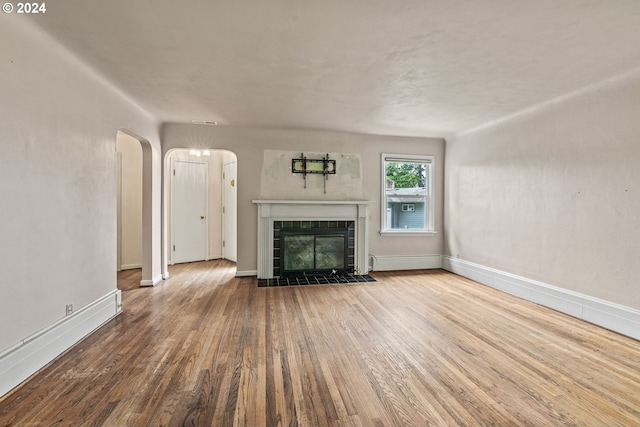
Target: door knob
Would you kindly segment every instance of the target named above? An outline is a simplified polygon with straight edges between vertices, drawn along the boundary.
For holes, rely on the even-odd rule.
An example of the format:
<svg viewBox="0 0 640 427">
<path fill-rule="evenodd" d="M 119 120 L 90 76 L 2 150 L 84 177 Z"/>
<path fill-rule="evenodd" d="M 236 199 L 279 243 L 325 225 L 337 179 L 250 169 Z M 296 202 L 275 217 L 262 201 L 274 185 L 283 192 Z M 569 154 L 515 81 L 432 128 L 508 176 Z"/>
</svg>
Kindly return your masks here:
<svg viewBox="0 0 640 427">
<path fill-rule="evenodd" d="M 206 217 L 204 216 L 200 216 L 201 219 L 204 219 Z"/>
</svg>

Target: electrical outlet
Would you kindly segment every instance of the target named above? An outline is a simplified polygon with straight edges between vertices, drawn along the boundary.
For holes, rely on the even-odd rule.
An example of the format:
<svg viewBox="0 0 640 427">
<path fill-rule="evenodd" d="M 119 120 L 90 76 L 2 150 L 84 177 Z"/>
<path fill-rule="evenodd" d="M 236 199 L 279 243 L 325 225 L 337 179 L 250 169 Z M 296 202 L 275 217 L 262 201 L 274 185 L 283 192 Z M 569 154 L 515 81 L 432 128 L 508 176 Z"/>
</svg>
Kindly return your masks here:
<svg viewBox="0 0 640 427">
<path fill-rule="evenodd" d="M 73 312 L 73 304 L 69 304 L 67 305 L 66 306 L 66 314 L 67 316 L 72 314 Z"/>
</svg>

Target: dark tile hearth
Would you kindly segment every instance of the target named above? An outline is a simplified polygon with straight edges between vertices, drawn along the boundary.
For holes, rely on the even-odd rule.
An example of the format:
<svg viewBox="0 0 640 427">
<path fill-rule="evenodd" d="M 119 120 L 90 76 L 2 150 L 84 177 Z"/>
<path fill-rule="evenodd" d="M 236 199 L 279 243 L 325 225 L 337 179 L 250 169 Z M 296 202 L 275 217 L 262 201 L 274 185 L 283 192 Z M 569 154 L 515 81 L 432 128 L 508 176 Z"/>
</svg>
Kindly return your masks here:
<svg viewBox="0 0 640 427">
<path fill-rule="evenodd" d="M 258 279 L 258 287 L 292 286 L 314 285 L 333 284 L 344 284 L 368 282 L 377 282 L 374 278 L 368 275 L 306 275 L 308 276 L 266 279 Z"/>
</svg>

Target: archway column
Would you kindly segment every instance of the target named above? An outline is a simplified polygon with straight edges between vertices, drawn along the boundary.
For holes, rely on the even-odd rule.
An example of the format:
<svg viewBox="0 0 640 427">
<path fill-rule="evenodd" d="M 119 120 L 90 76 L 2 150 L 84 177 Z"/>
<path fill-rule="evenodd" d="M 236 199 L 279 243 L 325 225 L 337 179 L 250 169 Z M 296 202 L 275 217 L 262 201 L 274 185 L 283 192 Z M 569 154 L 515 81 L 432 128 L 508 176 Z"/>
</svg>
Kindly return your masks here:
<svg viewBox="0 0 640 427">
<path fill-rule="evenodd" d="M 160 153 L 154 149 L 149 141 L 126 129 L 118 130 L 139 141 L 142 148 L 142 274 L 140 286 L 154 286 L 162 280 L 162 260 L 161 256 L 162 238 L 162 193 L 161 186 L 162 178 Z"/>
</svg>

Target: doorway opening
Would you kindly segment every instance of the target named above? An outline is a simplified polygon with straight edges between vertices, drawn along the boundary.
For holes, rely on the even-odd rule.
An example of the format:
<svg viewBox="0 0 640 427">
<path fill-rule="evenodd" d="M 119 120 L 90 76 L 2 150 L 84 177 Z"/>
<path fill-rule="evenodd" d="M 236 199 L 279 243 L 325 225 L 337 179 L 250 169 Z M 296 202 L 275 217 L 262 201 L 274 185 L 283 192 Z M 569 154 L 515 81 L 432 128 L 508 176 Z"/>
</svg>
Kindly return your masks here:
<svg viewBox="0 0 640 427">
<path fill-rule="evenodd" d="M 218 149 L 174 149 L 167 153 L 165 160 L 166 180 L 167 222 L 167 260 L 169 265 L 180 263 L 222 259 L 237 262 L 237 157 L 232 151 Z"/>
<path fill-rule="evenodd" d="M 151 164 L 153 155 L 151 145 L 147 140 L 126 129 L 119 129 L 116 134 L 117 194 L 117 260 L 116 271 L 122 270 L 141 269 L 141 275 L 140 286 L 148 286 L 154 282 L 152 275 L 152 249 L 153 242 L 151 226 L 153 213 L 151 204 L 152 178 Z"/>
<path fill-rule="evenodd" d="M 142 147 L 138 140 L 122 132 L 118 132 L 116 142 L 118 191 L 117 252 L 117 271 L 142 268 Z"/>
</svg>

